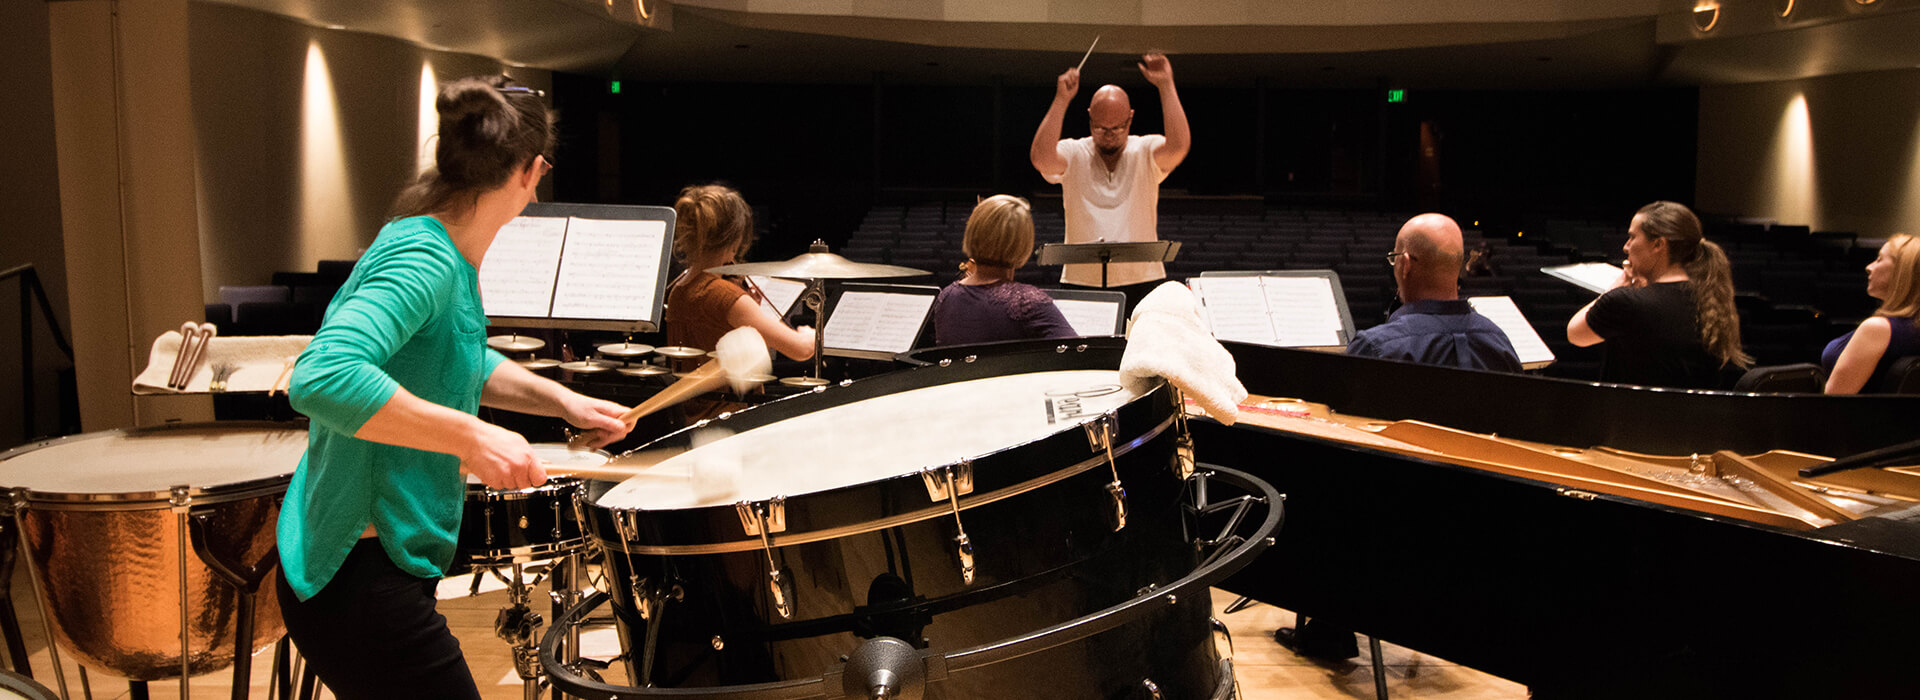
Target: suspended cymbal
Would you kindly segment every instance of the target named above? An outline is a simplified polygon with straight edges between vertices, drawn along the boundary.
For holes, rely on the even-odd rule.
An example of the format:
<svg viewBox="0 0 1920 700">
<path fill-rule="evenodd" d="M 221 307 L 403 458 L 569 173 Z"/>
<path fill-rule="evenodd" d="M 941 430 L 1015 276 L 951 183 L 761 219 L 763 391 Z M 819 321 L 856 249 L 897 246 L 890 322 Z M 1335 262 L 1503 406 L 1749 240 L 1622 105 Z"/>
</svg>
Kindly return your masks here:
<svg viewBox="0 0 1920 700">
<path fill-rule="evenodd" d="M 487 338 L 487 344 L 492 348 L 501 352 L 528 352 L 540 349 L 545 346 L 545 341 L 536 337 L 517 335 L 498 335 Z"/>
<path fill-rule="evenodd" d="M 750 275 L 806 279 L 854 279 L 916 276 L 930 274 L 923 270 L 898 266 L 855 262 L 828 251 L 824 244 L 817 241 L 808 252 L 785 261 L 754 263 L 741 263 L 711 268 L 706 271 L 716 274 L 741 276 Z"/>
</svg>

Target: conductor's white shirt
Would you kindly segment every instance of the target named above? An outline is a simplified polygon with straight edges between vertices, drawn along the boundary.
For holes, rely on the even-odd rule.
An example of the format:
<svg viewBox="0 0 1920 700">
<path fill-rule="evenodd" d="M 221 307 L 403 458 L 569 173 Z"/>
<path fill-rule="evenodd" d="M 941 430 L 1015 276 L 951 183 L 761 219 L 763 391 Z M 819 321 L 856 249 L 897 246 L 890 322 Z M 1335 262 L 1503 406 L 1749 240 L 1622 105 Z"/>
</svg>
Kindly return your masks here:
<svg viewBox="0 0 1920 700">
<path fill-rule="evenodd" d="M 1165 142 L 1164 135 L 1130 135 L 1116 166 L 1110 171 L 1089 137 L 1058 141 L 1056 151 L 1068 163 L 1064 174 L 1046 176 L 1047 181 L 1062 185 L 1066 243 L 1157 241 L 1157 202 L 1160 184 L 1166 177 L 1153 157 L 1154 150 Z M 1164 266 L 1161 262 L 1109 264 L 1106 285 L 1112 287 L 1147 282 L 1165 278 Z M 1098 287 L 1101 282 L 1100 264 L 1064 265 L 1062 283 Z"/>
</svg>

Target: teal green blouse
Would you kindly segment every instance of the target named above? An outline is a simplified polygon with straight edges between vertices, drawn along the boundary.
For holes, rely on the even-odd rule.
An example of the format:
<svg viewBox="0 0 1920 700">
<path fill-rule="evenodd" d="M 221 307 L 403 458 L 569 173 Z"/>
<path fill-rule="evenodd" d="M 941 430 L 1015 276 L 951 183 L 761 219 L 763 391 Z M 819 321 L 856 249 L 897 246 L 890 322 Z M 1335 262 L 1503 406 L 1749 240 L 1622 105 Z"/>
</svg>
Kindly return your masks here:
<svg viewBox="0 0 1920 700">
<path fill-rule="evenodd" d="M 330 304 L 319 331 L 299 358 L 288 391 L 293 407 L 311 419 L 308 449 L 289 486 L 278 523 L 277 537 L 282 566 L 294 592 L 304 601 L 326 586 L 369 524 L 376 528 L 388 557 L 401 569 L 420 577 L 440 577 L 453 555 L 463 508 L 465 480 L 453 455 L 371 442 L 351 437 L 403 386 L 419 398 L 469 413 L 477 412 L 484 383 L 504 357 L 487 348 L 476 271 L 459 253 L 441 223 L 427 216 L 395 220 L 385 226 Z"/>
</svg>

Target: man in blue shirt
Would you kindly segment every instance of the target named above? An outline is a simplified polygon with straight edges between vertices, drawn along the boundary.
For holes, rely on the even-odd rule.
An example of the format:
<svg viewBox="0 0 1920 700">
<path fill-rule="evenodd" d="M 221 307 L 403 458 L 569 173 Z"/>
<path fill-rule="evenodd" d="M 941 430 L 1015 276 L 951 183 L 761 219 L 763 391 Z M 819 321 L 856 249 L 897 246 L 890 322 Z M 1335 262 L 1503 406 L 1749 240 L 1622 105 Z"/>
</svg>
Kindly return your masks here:
<svg viewBox="0 0 1920 700">
<path fill-rule="evenodd" d="M 1518 372 L 1523 368 L 1506 334 L 1492 321 L 1474 311 L 1466 301 L 1459 299 L 1459 277 L 1464 258 L 1461 228 L 1447 216 L 1430 213 L 1413 217 L 1401 228 L 1389 259 L 1403 305 L 1382 325 L 1359 332 L 1347 348 L 1348 354 L 1471 369 Z"/>
<path fill-rule="evenodd" d="M 1519 372 L 1523 368 L 1508 338 L 1492 321 L 1472 310 L 1468 302 L 1459 299 L 1459 277 L 1463 264 L 1463 238 L 1459 225 L 1447 216 L 1429 213 L 1411 218 L 1399 231 L 1393 252 L 1388 255 L 1403 305 L 1386 323 L 1358 333 L 1347 349 L 1348 354 L 1471 369 Z M 1276 630 L 1275 640 L 1301 655 L 1326 659 L 1350 659 L 1358 654 L 1352 631 L 1339 622 L 1299 615 L 1295 627 Z"/>
</svg>

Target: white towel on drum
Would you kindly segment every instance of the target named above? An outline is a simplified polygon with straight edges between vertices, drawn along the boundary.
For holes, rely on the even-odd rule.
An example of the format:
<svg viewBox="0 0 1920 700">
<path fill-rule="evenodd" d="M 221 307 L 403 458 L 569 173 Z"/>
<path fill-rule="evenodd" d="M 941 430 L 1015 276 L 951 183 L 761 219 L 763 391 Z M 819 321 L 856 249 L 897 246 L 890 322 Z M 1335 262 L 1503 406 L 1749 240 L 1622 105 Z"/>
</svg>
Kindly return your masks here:
<svg viewBox="0 0 1920 700">
<path fill-rule="evenodd" d="M 281 378 L 287 367 L 285 360 L 302 352 L 313 336 L 259 336 L 215 337 L 210 340 L 205 355 L 184 391 L 172 389 L 166 386 L 180 348 L 182 337 L 178 331 L 168 331 L 157 338 L 151 348 L 147 367 L 134 379 L 132 392 L 137 395 L 176 393 L 208 393 L 214 366 L 220 363 L 230 363 L 236 367 L 225 387 L 226 392 L 259 392 L 269 390 Z"/>
<path fill-rule="evenodd" d="M 1215 419 L 1229 426 L 1235 422 L 1239 403 L 1249 395 L 1236 376 L 1236 365 L 1232 356 L 1211 334 L 1202 319 L 1197 299 L 1186 286 L 1177 282 L 1167 282 L 1154 289 L 1137 305 L 1129 322 L 1127 334 L 1128 342 L 1121 361 L 1120 372 L 1122 380 L 1135 390 L 1144 390 L 1143 381 L 1151 377 L 1164 377 Z"/>
</svg>

